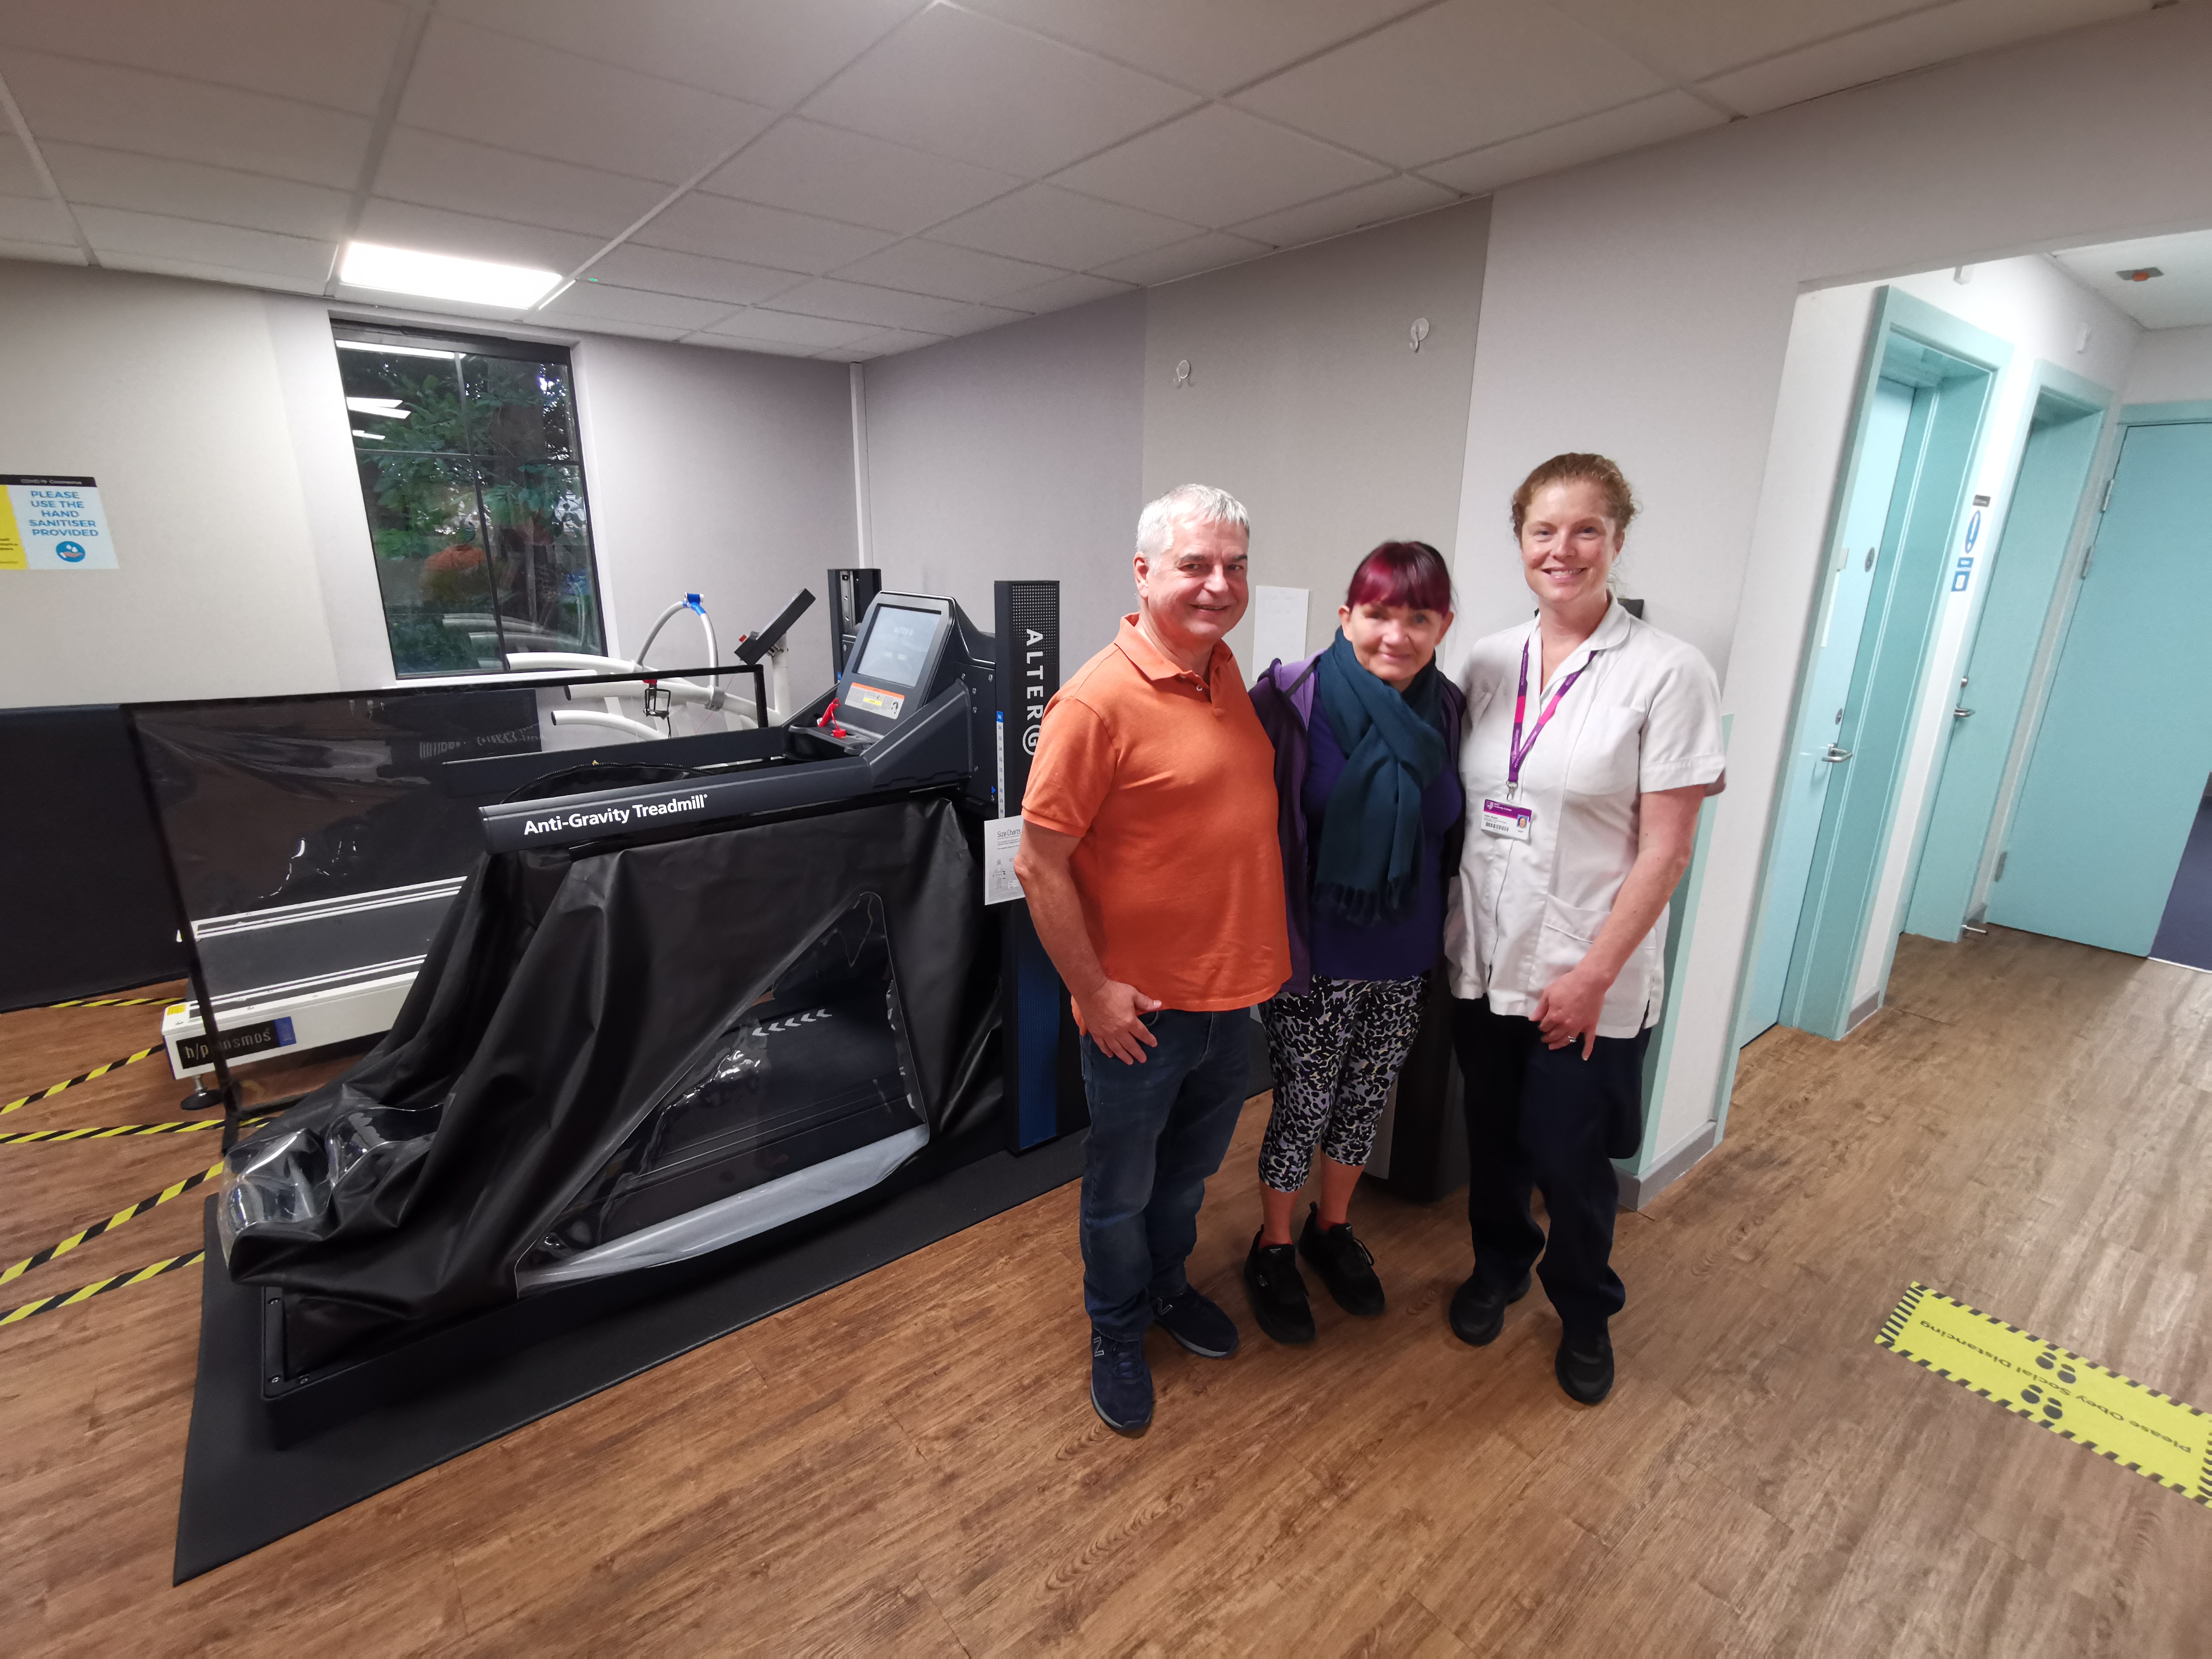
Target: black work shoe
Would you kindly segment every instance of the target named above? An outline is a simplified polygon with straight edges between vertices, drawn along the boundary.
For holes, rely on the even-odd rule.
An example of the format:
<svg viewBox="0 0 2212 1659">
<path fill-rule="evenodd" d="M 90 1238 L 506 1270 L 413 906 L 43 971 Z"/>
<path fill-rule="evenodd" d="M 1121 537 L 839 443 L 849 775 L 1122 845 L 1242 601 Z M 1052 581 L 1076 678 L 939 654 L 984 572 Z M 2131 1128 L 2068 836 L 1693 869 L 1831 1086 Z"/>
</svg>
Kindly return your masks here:
<svg viewBox="0 0 2212 1659">
<path fill-rule="evenodd" d="M 1448 1316 L 1454 1334 L 1470 1346 L 1487 1346 L 1501 1333 L 1506 1306 L 1522 1298 L 1531 1287 L 1530 1275 L 1525 1273 L 1509 1294 L 1486 1284 L 1479 1273 L 1471 1276 L 1455 1291 L 1449 1304 Z"/>
<path fill-rule="evenodd" d="M 1613 1351 L 1608 1335 L 1601 1332 L 1593 1336 L 1564 1335 L 1555 1359 L 1555 1373 L 1564 1391 L 1573 1400 L 1586 1406 L 1595 1406 L 1605 1399 L 1614 1383 L 1615 1371 Z"/>
<path fill-rule="evenodd" d="M 1294 1245 L 1267 1246 L 1261 1243 L 1261 1235 L 1256 1234 L 1244 1266 L 1243 1278 L 1255 1316 L 1265 1334 L 1279 1343 L 1301 1344 L 1312 1341 L 1316 1334 L 1306 1288 L 1297 1267 Z"/>
<path fill-rule="evenodd" d="M 1377 1317 L 1386 1310 L 1385 1291 L 1373 1268 L 1373 1255 L 1353 1234 L 1348 1223 L 1324 1228 L 1318 1221 L 1317 1206 L 1312 1206 L 1298 1243 L 1298 1253 L 1316 1267 L 1334 1299 L 1346 1312 L 1362 1317 Z"/>
<path fill-rule="evenodd" d="M 1110 1339 L 1094 1330 L 1091 1341 L 1092 1360 L 1091 1396 L 1097 1413 L 1109 1428 L 1125 1436 L 1140 1434 L 1150 1424 L 1153 1410 L 1153 1383 L 1140 1339 Z"/>
<path fill-rule="evenodd" d="M 1196 1290 L 1188 1286 L 1181 1295 L 1170 1300 L 1152 1299 L 1155 1322 L 1187 1351 L 1207 1358 L 1225 1358 L 1236 1352 L 1239 1345 L 1239 1334 L 1231 1316 Z"/>
</svg>

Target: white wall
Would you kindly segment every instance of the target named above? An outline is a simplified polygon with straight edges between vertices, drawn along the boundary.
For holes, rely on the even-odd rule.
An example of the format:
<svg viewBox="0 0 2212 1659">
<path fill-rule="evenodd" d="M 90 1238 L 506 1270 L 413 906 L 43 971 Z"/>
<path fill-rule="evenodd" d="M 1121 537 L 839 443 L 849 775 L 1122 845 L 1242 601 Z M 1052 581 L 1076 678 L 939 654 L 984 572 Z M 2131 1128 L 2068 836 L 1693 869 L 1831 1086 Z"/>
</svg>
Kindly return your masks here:
<svg viewBox="0 0 2212 1659">
<path fill-rule="evenodd" d="M 2132 404 L 2186 402 L 2212 399 L 2212 326 L 2147 331 L 2141 338 L 2126 389 L 2126 402 Z"/>
<path fill-rule="evenodd" d="M 90 475 L 97 478 L 118 560 L 117 570 L 0 572 L 0 706 L 20 707 L 335 690 L 338 683 L 267 313 L 260 295 L 246 290 L 68 266 L 0 261 L 0 472 Z"/>
<path fill-rule="evenodd" d="M 1144 364 L 1144 495 L 1148 499 L 1186 481 L 1212 483 L 1237 495 L 1253 516 L 1253 581 L 1309 590 L 1307 647 L 1316 648 L 1332 636 L 1344 589 L 1359 557 L 1383 539 L 1425 539 L 1451 557 L 1459 530 L 1459 483 L 1481 298 L 1488 203 L 1477 201 L 1151 290 Z M 1254 659 L 1249 618 L 1230 638 L 1249 675 L 1267 665 Z M 1431 327 L 1418 353 L 1410 348 L 1410 325 L 1425 316 Z M 1176 366 L 1191 364 L 1188 385 L 1176 385 Z"/>
<path fill-rule="evenodd" d="M 1144 295 L 1133 293 L 866 364 L 863 368 L 872 555 L 890 588 L 955 597 L 982 629 L 993 627 L 993 582 L 1004 579 L 1058 579 L 1061 584 L 1063 672 L 1070 671 L 1111 640 L 1118 618 L 1133 605 L 1129 565 L 1140 495 Z"/>
<path fill-rule="evenodd" d="M 1646 502 L 1624 573 L 1655 623 L 1694 642 L 1721 668 L 1734 720 L 1729 791 L 1720 803 L 1689 960 L 1676 985 L 1680 1022 L 1659 1112 L 1660 1157 L 1692 1139 L 1711 1115 L 1734 1063 L 1729 1026 L 1768 831 L 1790 701 L 1814 602 L 1844 409 L 1778 410 L 1786 374 L 1800 392 L 1825 371 L 1792 349 L 1792 318 L 1804 289 L 2212 223 L 2212 9 L 2179 6 L 1881 82 L 1499 192 L 1493 204 L 1463 476 L 1459 569 L 1462 612 L 1476 633 L 1525 615 L 1527 600 L 1510 559 L 1477 557 L 1479 541 L 1528 466 L 1562 448 L 1601 449 L 1620 461 Z M 1823 329 L 1851 331 L 1848 300 L 1818 312 Z"/>
<path fill-rule="evenodd" d="M 97 477 L 118 550 L 118 570 L 0 573 L 0 707 L 301 693 L 389 685 L 393 678 L 326 304 L 216 284 L 59 265 L 0 261 L 0 471 Z M 595 549 L 613 640 L 641 642 L 659 608 L 686 592 L 700 592 L 725 638 L 765 622 L 803 584 L 819 591 L 826 566 L 851 562 L 854 510 L 847 371 L 840 365 L 608 337 L 564 336 L 574 351 Z M 794 692 L 827 681 L 827 628 L 818 610 L 795 630 L 789 664 Z"/>
</svg>

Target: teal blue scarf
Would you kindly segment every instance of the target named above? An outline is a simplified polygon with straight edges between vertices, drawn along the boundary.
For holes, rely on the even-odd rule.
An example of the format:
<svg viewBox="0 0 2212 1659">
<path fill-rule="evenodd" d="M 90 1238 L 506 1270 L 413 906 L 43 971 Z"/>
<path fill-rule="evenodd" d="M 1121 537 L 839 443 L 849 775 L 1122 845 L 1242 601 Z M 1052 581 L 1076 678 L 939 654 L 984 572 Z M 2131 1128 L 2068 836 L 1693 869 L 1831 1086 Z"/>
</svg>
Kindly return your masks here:
<svg viewBox="0 0 2212 1659">
<path fill-rule="evenodd" d="M 1314 900 L 1358 926 L 1402 920 L 1417 902 L 1423 830 L 1421 798 L 1443 767 L 1447 749 L 1437 721 L 1441 702 L 1440 677 L 1432 660 L 1402 694 L 1359 665 L 1353 649 L 1340 630 L 1316 667 L 1316 699 L 1348 761 L 1328 799 L 1317 851 Z"/>
</svg>

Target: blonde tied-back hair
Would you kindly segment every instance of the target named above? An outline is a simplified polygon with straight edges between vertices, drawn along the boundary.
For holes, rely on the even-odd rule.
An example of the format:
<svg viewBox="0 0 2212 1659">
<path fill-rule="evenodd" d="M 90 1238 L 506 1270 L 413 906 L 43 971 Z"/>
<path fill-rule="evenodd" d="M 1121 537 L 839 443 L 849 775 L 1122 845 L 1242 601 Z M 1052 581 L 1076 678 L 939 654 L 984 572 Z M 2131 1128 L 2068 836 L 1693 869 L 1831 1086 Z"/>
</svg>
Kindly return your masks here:
<svg viewBox="0 0 2212 1659">
<path fill-rule="evenodd" d="M 1511 497 L 1511 523 L 1516 542 L 1519 540 L 1528 507 L 1537 492 L 1553 484 L 1580 482 L 1595 485 L 1606 498 L 1607 514 L 1613 520 L 1618 537 L 1624 537 L 1638 508 L 1632 489 L 1621 470 L 1609 458 L 1595 453 L 1577 452 L 1557 454 L 1534 468 Z M 1619 585 L 1618 555 L 1606 578 L 1608 589 L 1617 591 Z"/>
</svg>

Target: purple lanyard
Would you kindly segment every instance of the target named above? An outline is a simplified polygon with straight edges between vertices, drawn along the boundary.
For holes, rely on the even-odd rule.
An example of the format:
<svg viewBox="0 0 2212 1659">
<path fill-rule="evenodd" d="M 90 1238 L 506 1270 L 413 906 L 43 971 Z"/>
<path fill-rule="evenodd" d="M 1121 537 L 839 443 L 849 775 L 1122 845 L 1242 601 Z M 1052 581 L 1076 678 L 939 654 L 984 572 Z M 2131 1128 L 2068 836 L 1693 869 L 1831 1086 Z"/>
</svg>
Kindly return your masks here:
<svg viewBox="0 0 2212 1659">
<path fill-rule="evenodd" d="M 1509 750 L 1509 796 L 1517 795 L 1518 777 L 1522 764 L 1555 712 L 1563 696 L 1594 659 L 1595 654 L 1581 667 L 1562 678 L 1541 712 L 1524 744 L 1522 738 L 1528 674 L 1528 647 L 1525 640 L 1522 653 L 1515 715 Z"/>
</svg>

